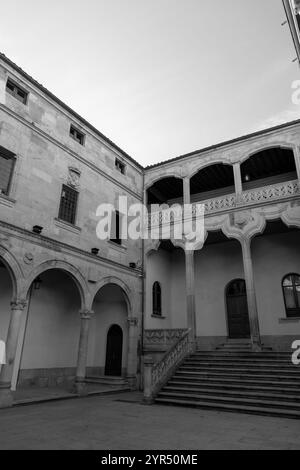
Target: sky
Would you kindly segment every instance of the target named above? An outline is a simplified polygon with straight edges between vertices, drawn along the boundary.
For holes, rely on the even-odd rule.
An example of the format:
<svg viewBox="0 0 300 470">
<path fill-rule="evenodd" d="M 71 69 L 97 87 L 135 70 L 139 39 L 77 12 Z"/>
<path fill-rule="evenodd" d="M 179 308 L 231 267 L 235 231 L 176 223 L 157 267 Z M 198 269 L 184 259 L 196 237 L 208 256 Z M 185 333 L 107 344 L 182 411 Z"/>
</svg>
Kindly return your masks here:
<svg viewBox="0 0 300 470">
<path fill-rule="evenodd" d="M 295 60 L 296 55 L 288 26 L 281 25 L 286 19 L 281 0 L 84 0 L 10 0 L 1 4 L 0 33 L 1 51 L 140 163 L 146 166 L 278 124 L 300 118 L 300 106 L 292 103 L 292 82 L 300 79 L 300 68 Z"/>
</svg>

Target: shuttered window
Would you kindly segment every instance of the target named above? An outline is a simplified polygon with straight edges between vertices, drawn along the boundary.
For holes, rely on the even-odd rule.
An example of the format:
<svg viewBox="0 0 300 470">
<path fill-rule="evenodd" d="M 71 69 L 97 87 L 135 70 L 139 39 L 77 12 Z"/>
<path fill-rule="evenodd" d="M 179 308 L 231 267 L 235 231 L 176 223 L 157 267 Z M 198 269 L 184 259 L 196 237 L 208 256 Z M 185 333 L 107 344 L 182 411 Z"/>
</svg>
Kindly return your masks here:
<svg viewBox="0 0 300 470">
<path fill-rule="evenodd" d="M 9 195 L 9 192 L 15 164 L 15 155 L 10 152 L 2 147 L 0 147 L 0 194 Z"/>
</svg>

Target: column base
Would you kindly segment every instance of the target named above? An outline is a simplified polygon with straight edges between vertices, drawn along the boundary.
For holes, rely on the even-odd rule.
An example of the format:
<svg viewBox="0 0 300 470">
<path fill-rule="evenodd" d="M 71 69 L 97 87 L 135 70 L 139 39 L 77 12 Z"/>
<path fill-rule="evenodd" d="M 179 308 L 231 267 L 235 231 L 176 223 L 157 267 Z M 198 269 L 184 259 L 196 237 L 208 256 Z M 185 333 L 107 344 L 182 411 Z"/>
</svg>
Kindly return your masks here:
<svg viewBox="0 0 300 470">
<path fill-rule="evenodd" d="M 146 405 L 153 405 L 154 403 L 154 398 L 152 397 L 144 397 L 143 399 L 143 403 Z"/>
<path fill-rule="evenodd" d="M 13 406 L 14 401 L 12 392 L 10 388 L 10 385 L 6 385 L 0 384 L 0 409 L 7 408 L 9 408 Z"/>
<path fill-rule="evenodd" d="M 127 376 L 126 379 L 128 383 L 130 388 L 132 389 L 130 390 L 136 390 L 137 388 L 137 380 L 136 376 Z"/>
<path fill-rule="evenodd" d="M 80 396 L 87 396 L 88 393 L 86 384 L 84 380 L 80 379 L 76 379 L 75 381 L 74 388 L 74 393 Z"/>
</svg>

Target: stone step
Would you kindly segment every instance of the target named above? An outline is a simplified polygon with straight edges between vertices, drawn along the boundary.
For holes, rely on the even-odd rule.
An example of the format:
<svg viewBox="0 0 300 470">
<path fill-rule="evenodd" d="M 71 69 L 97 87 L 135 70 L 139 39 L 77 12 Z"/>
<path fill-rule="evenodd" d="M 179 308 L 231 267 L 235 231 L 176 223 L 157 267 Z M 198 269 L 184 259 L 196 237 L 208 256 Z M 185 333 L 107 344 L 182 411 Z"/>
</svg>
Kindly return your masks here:
<svg viewBox="0 0 300 470">
<path fill-rule="evenodd" d="M 129 385 L 126 379 L 125 379 L 121 377 L 98 376 L 90 376 L 85 379 L 86 384 L 87 383 L 93 383 L 106 385 L 117 386 L 127 386 Z"/>
<path fill-rule="evenodd" d="M 226 411 L 230 412 L 251 414 L 258 415 L 277 417 L 296 419 L 300 419 L 300 412 L 298 411 L 282 409 L 278 407 L 272 408 L 245 406 L 229 404 L 219 403 L 211 403 L 199 401 L 192 401 L 181 399 L 175 399 L 157 398 L 156 403 L 163 405 L 180 406 L 191 407 L 210 410 L 215 411 Z"/>
<path fill-rule="evenodd" d="M 300 367 L 294 365 L 293 368 L 283 367 L 276 368 L 276 370 L 272 371 L 269 366 L 258 366 L 256 365 L 244 367 L 240 366 L 240 365 L 232 367 L 223 365 L 211 366 L 210 364 L 206 365 L 195 365 L 197 366 L 183 364 L 179 369 L 179 371 L 196 371 L 203 372 L 208 371 L 208 372 L 212 371 L 224 373 L 230 372 L 243 374 L 254 373 L 259 374 L 263 374 L 271 372 L 276 372 L 276 374 L 281 374 L 294 376 L 300 380 Z"/>
<path fill-rule="evenodd" d="M 296 394 L 294 389 L 294 394 L 280 393 L 272 393 L 272 391 L 267 392 L 248 390 L 250 389 L 242 390 L 234 390 L 232 389 L 228 390 L 215 388 L 211 389 L 208 389 L 204 387 L 191 388 L 186 386 L 174 386 L 173 384 L 169 384 L 163 388 L 159 395 L 160 397 L 162 393 L 175 393 L 186 396 L 203 395 L 227 397 L 249 399 L 254 399 L 272 401 L 272 400 L 300 404 L 300 394 Z"/>
<path fill-rule="evenodd" d="M 259 380 L 259 381 L 267 379 L 267 380 L 280 381 L 285 380 L 290 381 L 294 381 L 299 383 L 300 378 L 299 374 L 295 375 L 284 373 L 286 374 L 264 374 L 262 373 L 258 374 L 253 371 L 249 371 L 241 372 L 233 370 L 223 369 L 219 371 L 209 369 L 200 371 L 201 370 L 194 371 L 193 369 L 183 370 L 181 368 L 177 371 L 176 375 L 180 375 L 182 376 L 186 375 L 202 377 L 237 378 L 243 379 L 244 378 L 250 378 L 253 380 Z"/>
<path fill-rule="evenodd" d="M 300 403 L 291 403 L 286 401 L 276 400 L 271 400 L 260 398 L 248 398 L 228 397 L 216 395 L 211 395 L 192 393 L 189 394 L 185 393 L 184 394 L 173 392 L 166 391 L 162 391 L 158 394 L 158 398 L 178 399 L 182 399 L 186 401 L 197 401 L 213 403 L 222 403 L 232 405 L 239 405 L 251 407 L 256 407 L 277 408 L 290 410 L 300 412 Z"/>
<path fill-rule="evenodd" d="M 220 367 L 220 365 L 223 367 L 234 368 L 237 366 L 241 366 L 249 368 L 258 368 L 281 369 L 295 370 L 298 368 L 300 373 L 300 367 L 293 365 L 292 362 L 282 361 L 268 361 L 270 362 L 261 361 L 239 360 L 239 359 L 227 361 L 225 360 L 208 360 L 201 359 L 193 360 L 195 359 L 190 359 L 185 362 L 186 366 L 194 367 L 196 368 L 205 366 L 210 367 Z"/>
<path fill-rule="evenodd" d="M 282 352 L 249 352 L 239 353 L 235 351 L 221 351 L 214 350 L 216 351 L 197 351 L 191 356 L 196 357 L 216 357 L 220 358 L 225 357 L 236 357 L 245 358 L 266 359 L 270 359 L 274 358 L 281 359 L 292 358 L 292 351 Z"/>
<path fill-rule="evenodd" d="M 223 381 L 206 381 L 202 379 L 198 381 L 180 380 L 173 378 L 169 381 L 167 386 L 178 387 L 188 387 L 188 389 L 195 388 L 200 388 L 210 390 L 225 390 L 241 391 L 245 390 L 263 392 L 269 392 L 278 394 L 293 395 L 299 391 L 300 393 L 300 387 L 292 386 L 288 384 L 284 386 L 280 383 L 267 382 L 268 386 L 263 384 L 259 385 L 249 382 L 249 383 L 238 381 L 229 381 L 228 383 Z"/>
<path fill-rule="evenodd" d="M 259 381 L 252 379 L 254 378 L 244 377 L 221 377 L 217 374 L 207 377 L 201 374 L 197 375 L 193 375 L 181 374 L 176 373 L 171 380 L 172 380 L 196 383 L 221 384 L 237 385 L 237 384 L 262 386 L 295 388 L 294 389 L 300 390 L 300 386 L 299 382 L 292 380 L 280 380 L 265 379 L 261 377 Z"/>
</svg>

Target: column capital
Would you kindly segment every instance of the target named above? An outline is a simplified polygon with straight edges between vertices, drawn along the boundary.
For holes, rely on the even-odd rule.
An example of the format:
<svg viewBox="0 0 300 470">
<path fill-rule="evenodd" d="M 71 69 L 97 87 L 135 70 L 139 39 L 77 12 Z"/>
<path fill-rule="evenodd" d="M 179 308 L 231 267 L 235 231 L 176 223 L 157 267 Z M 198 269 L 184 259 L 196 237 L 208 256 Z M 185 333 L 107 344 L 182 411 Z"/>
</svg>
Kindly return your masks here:
<svg viewBox="0 0 300 470">
<path fill-rule="evenodd" d="M 87 310 L 87 309 L 85 310 L 81 310 L 79 313 L 82 320 L 90 320 L 94 313 L 95 312 L 91 310 Z"/>
<path fill-rule="evenodd" d="M 128 324 L 130 327 L 137 326 L 138 324 L 138 318 L 136 317 L 129 317 L 127 320 Z"/>
<path fill-rule="evenodd" d="M 18 299 L 11 302 L 11 310 L 19 310 L 21 311 L 25 309 L 27 305 L 27 300 L 23 299 Z"/>
</svg>

